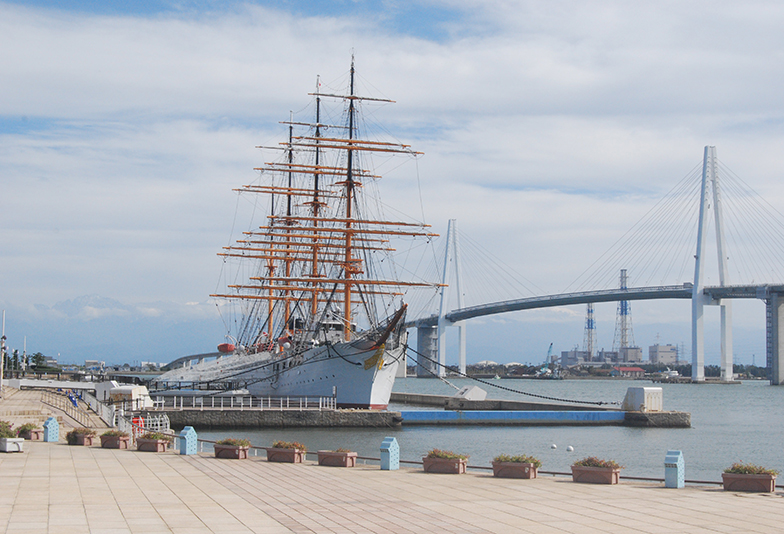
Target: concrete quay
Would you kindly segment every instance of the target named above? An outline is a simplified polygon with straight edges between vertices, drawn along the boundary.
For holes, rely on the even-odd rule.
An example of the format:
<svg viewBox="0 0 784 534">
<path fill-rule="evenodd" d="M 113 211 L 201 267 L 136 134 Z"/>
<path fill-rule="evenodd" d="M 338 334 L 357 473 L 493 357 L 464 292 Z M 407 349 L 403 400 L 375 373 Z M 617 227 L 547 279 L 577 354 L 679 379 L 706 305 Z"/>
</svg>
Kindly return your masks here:
<svg viewBox="0 0 784 534">
<path fill-rule="evenodd" d="M 403 410 L 403 424 L 506 424 L 529 425 L 617 425 L 637 427 L 674 428 L 691 428 L 690 414 L 685 412 L 642 412 L 622 411 L 619 407 L 582 405 L 550 402 L 535 402 L 487 399 L 483 400 L 469 400 L 447 396 L 428 394 L 397 393 L 392 392 L 391 402 L 443 408 L 447 413 L 413 414 L 407 418 L 407 412 Z"/>
<path fill-rule="evenodd" d="M 430 406 L 453 410 L 504 410 L 527 411 L 544 411 L 548 410 L 557 411 L 567 410 L 574 411 L 588 411 L 607 410 L 618 411 L 617 407 L 602 406 L 536 401 L 495 400 L 491 399 L 480 400 L 469 400 L 452 396 L 412 393 L 392 392 L 389 402 L 425 406 Z"/>
<path fill-rule="evenodd" d="M 186 409 L 176 409 L 152 412 L 153 413 L 166 413 L 173 428 L 182 428 L 186 426 L 192 426 L 197 429 L 266 428 L 325 427 L 372 427 L 381 428 L 400 427 L 402 420 L 400 413 L 371 410 L 326 410 L 266 409 L 262 410 L 256 409 Z"/>
<path fill-rule="evenodd" d="M 71 446 L 60 443 L 25 442 L 25 453 L 0 454 L 0 532 L 23 534 L 216 533 L 543 533 L 664 533 L 771 532 L 779 531 L 784 514 L 784 494 L 741 494 L 723 491 L 719 486 L 689 486 L 683 489 L 665 489 L 662 484 L 623 481 L 617 486 L 577 484 L 566 477 L 541 476 L 534 480 L 497 479 L 485 471 L 471 471 L 464 475 L 425 474 L 420 468 L 382 471 L 375 465 L 361 465 L 352 469 L 321 467 L 314 462 L 299 464 L 268 463 L 260 457 L 243 460 L 221 460 L 207 455 L 181 456 L 173 452 L 155 453 Z"/>
<path fill-rule="evenodd" d="M 23 534 L 59 534 L 262 533 L 544 533 L 665 533 L 770 532 L 780 531 L 784 513 L 784 494 L 742 494 L 724 491 L 717 485 L 667 489 L 662 484 L 625 480 L 615 487 L 573 483 L 569 477 L 542 476 L 534 480 L 495 479 L 487 470 L 471 469 L 464 475 L 425 474 L 419 467 L 383 472 L 375 463 L 348 469 L 321 467 L 311 460 L 301 464 L 268 463 L 260 456 L 241 461 L 216 459 L 206 454 L 183 456 L 171 451 L 161 454 L 27 441 L 24 453 L 0 453 L 0 532 Z M 20 393 L 0 400 L 0 411 L 33 412 L 42 410 L 39 395 Z M 31 414 L 14 413 L 16 427 Z"/>
</svg>

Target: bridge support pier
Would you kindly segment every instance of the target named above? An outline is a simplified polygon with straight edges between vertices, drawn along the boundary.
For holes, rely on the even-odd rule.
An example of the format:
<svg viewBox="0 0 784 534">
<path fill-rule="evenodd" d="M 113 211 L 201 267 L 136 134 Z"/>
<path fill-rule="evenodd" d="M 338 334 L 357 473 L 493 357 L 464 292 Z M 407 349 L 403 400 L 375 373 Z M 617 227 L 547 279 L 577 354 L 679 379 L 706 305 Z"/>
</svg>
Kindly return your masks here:
<svg viewBox="0 0 784 534">
<path fill-rule="evenodd" d="M 778 293 L 770 293 L 766 299 L 766 355 L 767 365 L 770 375 L 769 377 L 771 385 L 784 385 L 784 321 L 779 320 L 784 318 L 784 294 Z"/>
<path fill-rule="evenodd" d="M 439 376 L 439 370 L 437 364 L 439 353 L 438 345 L 439 337 L 439 329 L 437 325 L 435 326 L 417 326 L 417 364 L 416 377 L 428 377 Z"/>
</svg>

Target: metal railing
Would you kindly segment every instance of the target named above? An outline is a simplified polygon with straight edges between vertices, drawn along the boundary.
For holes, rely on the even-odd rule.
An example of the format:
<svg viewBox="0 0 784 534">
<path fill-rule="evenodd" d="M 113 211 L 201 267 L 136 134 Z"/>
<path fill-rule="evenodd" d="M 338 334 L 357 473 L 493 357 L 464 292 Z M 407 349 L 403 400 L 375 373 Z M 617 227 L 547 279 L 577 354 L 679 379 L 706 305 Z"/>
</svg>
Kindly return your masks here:
<svg viewBox="0 0 784 534">
<path fill-rule="evenodd" d="M 131 417 L 123 416 L 117 416 L 117 429 L 128 434 L 131 438 L 132 445 L 137 438 L 148 432 L 158 432 L 167 434 L 171 434 L 171 430 L 169 417 L 165 414 L 154 414 L 156 415 L 138 416 Z"/>
<path fill-rule="evenodd" d="M 62 411 L 81 425 L 85 427 L 92 427 L 92 422 L 90 414 L 76 405 L 72 401 L 66 394 L 58 393 L 48 390 L 41 390 L 41 401 L 44 403 Z"/>
<path fill-rule="evenodd" d="M 303 411 L 308 410 L 333 410 L 337 409 L 335 397 L 268 397 L 234 396 L 227 397 L 221 396 L 184 396 L 154 396 L 154 410 L 165 410 L 169 409 L 180 410 L 188 409 L 209 410 L 276 410 L 280 411 L 287 410 Z"/>
<path fill-rule="evenodd" d="M 100 401 L 93 395 L 85 391 L 83 394 L 83 399 L 98 416 L 108 425 L 113 428 L 117 426 L 116 415 L 116 408 L 111 405 L 107 405 Z"/>
</svg>

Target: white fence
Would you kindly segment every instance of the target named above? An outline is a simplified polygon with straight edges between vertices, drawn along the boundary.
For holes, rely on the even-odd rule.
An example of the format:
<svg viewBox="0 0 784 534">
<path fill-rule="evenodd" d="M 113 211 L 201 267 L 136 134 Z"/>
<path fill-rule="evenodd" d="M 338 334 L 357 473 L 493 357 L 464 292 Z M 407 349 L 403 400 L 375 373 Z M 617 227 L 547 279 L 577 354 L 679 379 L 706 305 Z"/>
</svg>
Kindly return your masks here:
<svg viewBox="0 0 784 534">
<path fill-rule="evenodd" d="M 166 414 L 156 414 L 145 416 L 134 416 L 132 419 L 128 417 L 122 416 L 117 417 L 117 426 L 118 430 L 127 433 L 135 443 L 136 438 L 148 432 L 152 432 L 171 433 L 170 420 Z"/>
<path fill-rule="evenodd" d="M 154 410 L 174 409 L 225 410 L 296 410 L 300 411 L 309 410 L 336 410 L 336 399 L 332 397 L 270 397 L 234 396 L 227 397 L 221 396 L 183 396 L 154 396 Z"/>
<path fill-rule="evenodd" d="M 105 423 L 111 427 L 117 427 L 116 416 L 116 410 L 114 406 L 104 404 L 91 394 L 87 392 L 83 392 L 83 399 L 90 407 Z"/>
</svg>

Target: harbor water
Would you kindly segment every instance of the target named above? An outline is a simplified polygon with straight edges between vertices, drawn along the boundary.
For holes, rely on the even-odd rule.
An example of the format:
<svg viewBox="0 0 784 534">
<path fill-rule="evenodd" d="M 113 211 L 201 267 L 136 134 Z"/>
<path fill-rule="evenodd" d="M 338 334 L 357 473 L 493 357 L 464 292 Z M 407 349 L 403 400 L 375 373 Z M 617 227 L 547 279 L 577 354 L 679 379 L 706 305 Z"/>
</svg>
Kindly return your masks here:
<svg viewBox="0 0 784 534">
<path fill-rule="evenodd" d="M 625 466 L 622 475 L 664 478 L 663 460 L 668 449 L 683 450 L 686 466 L 686 479 L 719 481 L 721 471 L 736 461 L 758 464 L 784 471 L 784 430 L 780 423 L 784 418 L 784 387 L 768 385 L 768 381 L 745 381 L 739 384 L 662 384 L 665 410 L 691 412 L 692 429 L 637 428 L 614 426 L 406 426 L 396 429 L 365 428 L 228 430 L 199 432 L 199 437 L 212 440 L 228 437 L 246 437 L 256 446 L 270 446 L 273 440 L 300 441 L 310 450 L 345 448 L 357 451 L 360 456 L 378 457 L 381 440 L 392 435 L 399 442 L 402 460 L 418 461 L 433 447 L 470 455 L 469 465 L 488 465 L 497 454 L 532 454 L 543 462 L 542 470 L 567 472 L 573 461 L 590 455 L 615 460 Z M 649 381 L 608 380 L 488 380 L 486 385 L 467 379 L 449 380 L 454 386 L 477 385 L 488 391 L 488 398 L 520 400 L 536 400 L 529 396 L 495 387 L 499 386 L 546 397 L 587 401 L 621 402 L 629 386 L 655 386 Z M 439 380 L 409 378 L 396 380 L 394 391 L 401 392 L 452 395 L 456 390 Z M 390 410 L 417 409 L 409 406 L 390 405 Z"/>
</svg>

